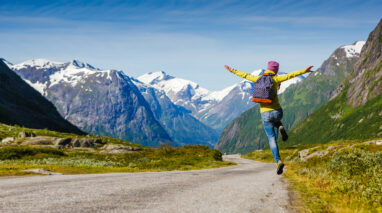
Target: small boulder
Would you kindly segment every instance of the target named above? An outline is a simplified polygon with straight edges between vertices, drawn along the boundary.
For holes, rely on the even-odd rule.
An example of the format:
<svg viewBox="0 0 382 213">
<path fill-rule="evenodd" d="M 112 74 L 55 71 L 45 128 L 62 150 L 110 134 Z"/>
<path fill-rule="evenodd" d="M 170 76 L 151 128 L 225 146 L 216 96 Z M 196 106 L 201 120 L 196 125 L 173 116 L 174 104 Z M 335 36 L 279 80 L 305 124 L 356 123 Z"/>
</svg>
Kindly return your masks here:
<svg viewBox="0 0 382 213">
<path fill-rule="evenodd" d="M 116 144 L 108 144 L 103 147 L 101 153 L 118 154 L 122 154 L 135 151 L 139 151 L 143 149 L 140 148 L 138 147 L 124 146 L 126 145 Z"/>
<path fill-rule="evenodd" d="M 16 139 L 12 137 L 8 137 L 3 139 L 2 139 L 1 143 L 4 145 L 12 144 L 10 143 L 12 142 Z"/>
<path fill-rule="evenodd" d="M 299 152 L 299 157 L 301 161 L 306 161 L 306 157 L 307 157 L 310 150 L 311 149 L 305 149 Z"/>
<path fill-rule="evenodd" d="M 62 173 L 60 173 L 52 172 L 46 169 L 40 168 L 35 168 L 37 169 L 33 169 L 23 170 L 24 171 L 31 172 L 39 174 L 50 175 L 62 175 Z"/>
<path fill-rule="evenodd" d="M 32 132 L 21 132 L 18 134 L 18 138 L 35 137 L 37 136 Z"/>
</svg>

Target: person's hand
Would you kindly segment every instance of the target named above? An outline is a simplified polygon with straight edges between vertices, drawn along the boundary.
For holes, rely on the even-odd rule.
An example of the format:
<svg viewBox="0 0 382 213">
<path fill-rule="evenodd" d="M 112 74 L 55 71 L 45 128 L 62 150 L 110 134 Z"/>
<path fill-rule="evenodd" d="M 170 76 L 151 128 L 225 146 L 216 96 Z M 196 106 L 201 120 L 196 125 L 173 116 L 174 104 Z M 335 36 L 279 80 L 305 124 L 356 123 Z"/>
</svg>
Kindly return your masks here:
<svg viewBox="0 0 382 213">
<path fill-rule="evenodd" d="M 312 69 L 310 68 L 313 68 L 313 66 L 308 66 L 310 67 L 306 68 L 306 72 L 314 72 L 310 70 Z"/>
<path fill-rule="evenodd" d="M 232 68 L 227 65 L 224 65 L 224 66 L 228 71 L 232 72 Z"/>
</svg>

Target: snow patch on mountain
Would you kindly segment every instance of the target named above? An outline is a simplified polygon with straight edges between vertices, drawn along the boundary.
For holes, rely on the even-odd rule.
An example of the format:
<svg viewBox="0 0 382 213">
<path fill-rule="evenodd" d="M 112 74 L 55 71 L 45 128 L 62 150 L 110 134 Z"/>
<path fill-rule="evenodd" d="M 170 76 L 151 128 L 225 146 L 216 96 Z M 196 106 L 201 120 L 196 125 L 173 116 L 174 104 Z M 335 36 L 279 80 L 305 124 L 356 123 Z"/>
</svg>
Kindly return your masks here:
<svg viewBox="0 0 382 213">
<path fill-rule="evenodd" d="M 346 52 L 346 57 L 350 58 L 352 57 L 359 56 L 360 52 L 361 52 L 362 48 L 366 42 L 364 41 L 358 41 L 353 44 L 351 45 L 346 45 L 341 47 L 343 50 L 344 48 L 345 54 Z"/>
<path fill-rule="evenodd" d="M 64 64 L 63 63 L 51 61 L 52 60 L 42 59 L 31 59 L 33 60 L 28 60 L 19 64 L 17 64 L 12 67 L 15 69 L 20 69 L 24 68 L 28 66 L 30 67 L 47 68 L 51 68 L 60 65 Z"/>
<path fill-rule="evenodd" d="M 202 100 L 207 100 L 205 101 L 211 100 L 220 101 L 224 99 L 238 84 L 234 84 L 234 85 L 228 87 L 224 89 L 223 90 L 210 92 L 207 96 L 203 97 Z"/>
<path fill-rule="evenodd" d="M 142 82 L 153 86 L 158 89 L 163 90 L 167 93 L 177 93 L 183 90 L 187 89 L 191 89 L 190 92 L 194 93 L 189 95 L 196 96 L 201 96 L 206 95 L 210 92 L 208 90 L 201 87 L 196 83 L 189 80 L 186 80 L 181 78 L 177 78 L 169 75 L 162 71 L 159 72 L 151 72 L 138 77 L 137 79 Z"/>
<path fill-rule="evenodd" d="M 41 94 L 45 96 L 46 94 L 46 92 L 47 82 L 43 83 L 41 83 L 38 81 L 34 83 L 33 83 L 30 81 L 26 79 L 23 80 L 27 83 Z"/>
<path fill-rule="evenodd" d="M 16 70 L 20 70 L 29 67 L 34 67 L 48 71 L 54 69 L 54 71 L 49 77 L 49 78 L 42 82 L 38 81 L 33 82 L 26 80 L 28 84 L 29 84 L 37 90 L 43 95 L 47 88 L 56 85 L 60 83 L 67 83 L 74 87 L 79 83 L 84 80 L 91 75 L 95 75 L 98 77 L 104 77 L 109 80 L 112 80 L 111 73 L 114 70 L 102 70 L 95 68 L 91 65 L 87 63 L 82 62 L 78 60 L 73 60 L 69 62 L 65 63 L 51 61 L 46 59 L 33 59 L 11 66 L 11 69 Z M 119 75 L 116 76 L 120 77 Z"/>
</svg>

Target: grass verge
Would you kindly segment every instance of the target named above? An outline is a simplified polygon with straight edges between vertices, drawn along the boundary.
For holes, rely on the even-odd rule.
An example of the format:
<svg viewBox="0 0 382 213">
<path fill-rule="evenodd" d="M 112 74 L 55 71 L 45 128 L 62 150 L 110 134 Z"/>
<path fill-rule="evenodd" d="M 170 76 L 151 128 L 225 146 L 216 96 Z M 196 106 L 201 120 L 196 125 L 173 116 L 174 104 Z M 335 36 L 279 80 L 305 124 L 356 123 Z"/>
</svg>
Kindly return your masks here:
<svg viewBox="0 0 382 213">
<path fill-rule="evenodd" d="M 322 145 L 308 145 L 282 148 L 279 153 L 286 163 L 287 169 L 284 175 L 288 180 L 294 192 L 298 193 L 302 202 L 294 202 L 300 206 L 295 207 L 298 211 L 305 212 L 382 212 L 382 146 L 353 142 L 336 142 Z M 273 158 L 270 150 L 262 150 L 249 153 L 243 157 L 249 159 L 267 162 L 273 162 Z M 324 156 L 316 156 L 303 161 L 299 155 L 300 151 L 310 148 L 307 155 L 326 150 L 329 152 Z"/>
</svg>

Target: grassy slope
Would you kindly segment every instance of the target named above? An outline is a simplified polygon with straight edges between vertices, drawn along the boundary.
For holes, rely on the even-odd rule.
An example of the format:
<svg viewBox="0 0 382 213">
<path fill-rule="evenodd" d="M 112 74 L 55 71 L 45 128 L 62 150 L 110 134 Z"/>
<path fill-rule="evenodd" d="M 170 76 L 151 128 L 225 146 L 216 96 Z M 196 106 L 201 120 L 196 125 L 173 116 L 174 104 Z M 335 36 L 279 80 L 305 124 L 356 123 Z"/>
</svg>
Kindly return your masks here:
<svg viewBox="0 0 382 213">
<path fill-rule="evenodd" d="M 156 149 L 145 147 L 127 142 L 123 140 L 107 137 L 96 137 L 108 144 L 122 144 L 134 147 L 139 147 L 143 151 L 136 151 L 123 154 L 111 154 L 101 153 L 99 149 L 57 149 L 49 147 L 27 146 L 0 146 L 0 176 L 9 175 L 24 175 L 33 173 L 22 171 L 26 169 L 39 168 L 47 169 L 50 171 L 68 174 L 103 173 L 110 172 L 130 172 L 153 171 L 183 170 L 213 168 L 230 165 L 233 163 L 222 161 L 222 154 L 218 151 L 205 146 L 196 145 L 192 146 L 185 146 L 177 148 L 167 147 L 163 147 Z M 83 137 L 74 134 L 62 133 L 46 130 L 29 129 L 16 126 L 11 126 L 0 124 L 0 138 L 15 137 L 21 131 L 33 132 L 38 136 L 69 137 Z"/>
<path fill-rule="evenodd" d="M 305 212 L 375 212 L 382 211 L 382 146 L 372 145 L 365 145 L 358 142 L 340 142 L 321 145 L 305 145 L 280 149 L 280 155 L 286 161 L 287 169 L 284 175 L 288 180 L 294 191 L 300 195 L 298 200 L 293 201 L 298 211 Z M 303 149 L 314 147 L 310 152 L 319 151 L 323 150 L 332 145 L 338 146 L 323 157 L 314 157 L 304 162 L 300 160 L 298 152 Z M 265 162 L 273 162 L 273 158 L 270 150 L 264 150 L 250 153 L 244 157 L 248 159 L 257 160 Z"/>
<path fill-rule="evenodd" d="M 297 125 L 290 131 L 287 145 L 296 144 L 305 144 L 324 143 L 335 140 L 348 140 L 373 138 L 382 136 L 382 94 L 369 101 L 365 105 L 354 108 L 347 106 L 347 90 L 345 89 L 341 94 L 310 115 L 308 118 Z"/>
</svg>

